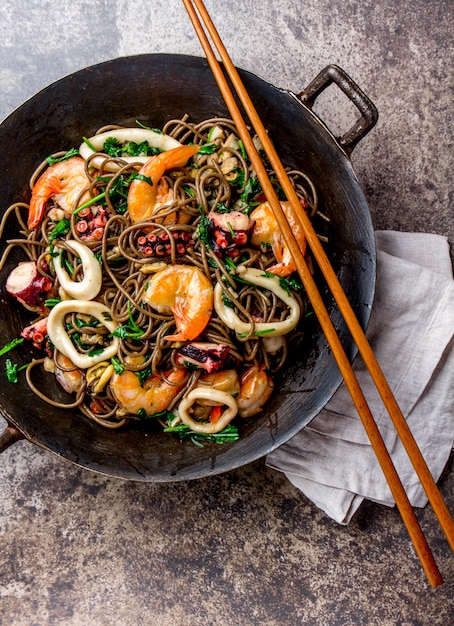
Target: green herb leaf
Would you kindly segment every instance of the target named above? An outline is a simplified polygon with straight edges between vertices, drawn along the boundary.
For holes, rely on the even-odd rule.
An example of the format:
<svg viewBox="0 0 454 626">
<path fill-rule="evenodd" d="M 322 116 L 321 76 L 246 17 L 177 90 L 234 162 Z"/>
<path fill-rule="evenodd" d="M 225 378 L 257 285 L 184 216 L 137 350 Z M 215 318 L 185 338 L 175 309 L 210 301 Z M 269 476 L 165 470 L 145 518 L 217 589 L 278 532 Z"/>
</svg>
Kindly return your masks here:
<svg viewBox="0 0 454 626">
<path fill-rule="evenodd" d="M 19 367 L 18 365 L 13 363 L 10 359 L 6 359 L 5 364 L 5 375 L 9 382 L 14 384 L 18 382 L 18 372 L 28 367 L 28 363 Z"/>
<path fill-rule="evenodd" d="M 44 305 L 47 307 L 51 307 L 55 306 L 61 302 L 62 301 L 61 298 L 50 298 L 45 300 Z"/>
<path fill-rule="evenodd" d="M 200 207 L 200 219 L 199 224 L 197 230 L 197 235 L 202 242 L 209 248 L 211 248 L 209 237 L 209 225 L 210 221 L 206 215 L 204 214 L 202 209 Z"/>
<path fill-rule="evenodd" d="M 98 319 L 94 317 L 93 317 L 91 323 L 90 321 L 86 321 L 79 318 L 76 318 L 76 327 L 80 329 L 85 327 L 94 328 L 98 327 L 100 323 Z"/>
<path fill-rule="evenodd" d="M 135 371 L 134 373 L 139 379 L 141 387 L 142 387 L 146 380 L 148 380 L 152 374 L 151 367 L 149 366 L 144 369 L 139 371 Z"/>
<path fill-rule="evenodd" d="M 84 137 L 83 136 L 83 140 L 86 145 L 94 152 L 97 152 L 97 150 L 89 140 L 88 138 Z"/>
<path fill-rule="evenodd" d="M 297 291 L 302 289 L 303 285 L 297 280 L 292 278 L 289 278 L 279 277 L 279 285 L 286 291 L 289 296 L 290 294 L 290 290 L 292 289 Z"/>
<path fill-rule="evenodd" d="M 182 424 L 180 424 L 174 427 L 169 426 L 163 430 L 164 432 L 171 433 L 175 433 L 179 435 L 181 439 L 188 439 L 198 446 L 203 446 L 203 442 L 214 442 L 220 444 L 235 441 L 239 439 L 239 432 L 237 427 L 229 423 L 221 432 L 211 434 L 199 433 L 191 430 L 189 426 Z"/>
<path fill-rule="evenodd" d="M 122 155 L 123 147 L 121 143 L 117 139 L 113 137 L 108 137 L 105 141 L 103 147 L 103 152 L 110 156 L 117 158 Z"/>
<path fill-rule="evenodd" d="M 113 365 L 114 371 L 117 375 L 121 375 L 125 370 L 125 369 L 120 360 L 116 357 L 112 357 L 111 360 L 111 364 Z"/>
<path fill-rule="evenodd" d="M 132 316 L 129 300 L 127 304 L 128 312 L 129 322 L 118 327 L 112 334 L 113 336 L 124 339 L 127 338 L 136 339 L 140 339 L 144 333 L 144 332 L 135 322 Z"/>
<path fill-rule="evenodd" d="M 197 196 L 194 190 L 194 189 L 188 186 L 183 186 L 184 191 L 190 196 L 193 197 Z"/>
<path fill-rule="evenodd" d="M 245 175 L 243 170 L 239 168 L 236 168 L 232 171 L 237 174 L 235 178 L 236 179 L 231 180 L 230 183 L 238 186 L 241 187 L 244 185 Z"/>
<path fill-rule="evenodd" d="M 139 156 L 153 156 L 158 154 L 162 152 L 159 148 L 149 145 L 147 141 L 144 141 L 139 144 L 133 142 L 129 142 L 126 146 L 126 152 L 128 156 L 136 157 Z"/>
<path fill-rule="evenodd" d="M 137 331 L 133 330 L 127 325 L 121 325 L 114 331 L 113 331 L 112 335 L 118 338 L 123 339 L 128 339 L 126 338 L 135 339 L 140 339 L 143 334 L 142 330 Z"/>
<path fill-rule="evenodd" d="M 96 196 L 87 201 L 78 207 L 73 211 L 73 214 L 77 215 L 81 210 L 90 206 L 97 203 L 98 201 L 106 197 L 106 192 L 104 191 Z"/>
<path fill-rule="evenodd" d="M 256 177 L 250 177 L 247 182 L 243 191 L 240 195 L 241 200 L 248 203 L 256 196 L 262 192 L 262 188 L 259 179 Z"/>
<path fill-rule="evenodd" d="M 232 275 L 236 273 L 236 264 L 228 257 L 226 257 L 224 261 L 225 266 L 228 272 L 228 273 Z"/>
<path fill-rule="evenodd" d="M 50 232 L 48 241 L 51 243 L 57 238 L 65 235 L 69 232 L 71 225 L 70 221 L 66 219 L 61 219 L 56 225 L 54 229 Z"/>
<path fill-rule="evenodd" d="M 162 152 L 158 147 L 150 146 L 146 140 L 140 143 L 137 143 L 132 141 L 128 141 L 121 143 L 114 137 L 108 137 L 104 143 L 103 150 L 106 154 L 115 158 L 121 158 L 124 156 L 136 157 L 143 156 L 153 156 Z"/>
<path fill-rule="evenodd" d="M 229 213 L 230 211 L 230 209 L 223 203 L 218 203 L 216 206 L 216 212 L 222 214 Z"/>
<path fill-rule="evenodd" d="M 10 351 L 14 349 L 19 345 L 20 345 L 24 342 L 24 338 L 20 337 L 21 338 L 16 338 L 11 341 L 5 345 L 1 350 L 0 348 L 0 356 L 2 356 Z"/>
<path fill-rule="evenodd" d="M 5 363 L 5 374 L 7 378 L 10 383 L 17 383 L 18 381 L 17 369 L 17 365 L 12 363 L 10 359 L 7 359 Z"/>
<path fill-rule="evenodd" d="M 207 143 L 202 145 L 199 149 L 198 154 L 201 154 L 210 155 L 216 152 L 218 148 L 218 146 L 214 143 Z"/>
<path fill-rule="evenodd" d="M 96 347 L 98 348 L 94 348 L 88 352 L 88 356 L 93 357 L 100 355 L 104 350 L 104 348 L 100 347 Z"/>
<path fill-rule="evenodd" d="M 73 148 L 68 151 L 62 156 L 58 157 L 54 157 L 51 155 L 49 156 L 45 159 L 49 166 L 59 162 L 66 160 L 74 156 L 78 156 L 79 154 L 79 150 L 75 148 Z"/>
<path fill-rule="evenodd" d="M 128 182 L 132 182 L 133 180 L 137 180 L 142 181 L 147 183 L 151 186 L 153 186 L 153 182 L 151 178 L 145 175 L 134 172 L 134 174 L 133 172 L 128 180 Z"/>
<path fill-rule="evenodd" d="M 243 141 L 240 138 L 239 142 L 239 146 L 242 157 L 247 161 L 249 160 L 249 158 L 244 145 Z"/>
<path fill-rule="evenodd" d="M 66 256 L 63 255 L 63 253 L 60 253 L 61 262 L 64 267 L 70 276 L 71 275 L 72 275 L 74 271 L 74 269 L 70 262 L 69 261 Z"/>
<path fill-rule="evenodd" d="M 234 304 L 232 300 L 224 293 L 226 292 L 222 292 L 221 298 L 224 305 L 229 308 L 234 308 Z"/>
<path fill-rule="evenodd" d="M 151 130 L 156 133 L 159 134 L 163 134 L 163 132 L 161 129 L 157 128 L 152 128 L 145 125 L 139 120 L 136 119 L 135 121 L 138 126 L 142 128 L 147 130 Z"/>
</svg>

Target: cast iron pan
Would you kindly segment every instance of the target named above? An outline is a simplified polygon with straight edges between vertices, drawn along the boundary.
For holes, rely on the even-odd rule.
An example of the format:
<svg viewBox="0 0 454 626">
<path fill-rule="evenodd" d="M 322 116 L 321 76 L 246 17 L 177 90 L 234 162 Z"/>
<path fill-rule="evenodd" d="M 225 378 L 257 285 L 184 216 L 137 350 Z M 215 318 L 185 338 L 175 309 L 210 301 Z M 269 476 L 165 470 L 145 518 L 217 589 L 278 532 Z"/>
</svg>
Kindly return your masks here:
<svg viewBox="0 0 454 626">
<path fill-rule="evenodd" d="M 198 478 L 231 470 L 263 456 L 288 440 L 310 422 L 325 405 L 341 382 L 341 377 L 324 336 L 315 323 L 307 335 L 304 353 L 293 354 L 285 374 L 276 381 L 276 390 L 266 410 L 260 415 L 240 424 L 241 440 L 231 444 L 207 444 L 202 448 L 157 431 L 150 425 L 134 425 L 119 431 L 104 429 L 76 412 L 51 407 L 32 394 L 27 385 L 12 385 L 2 378 L 0 394 L 0 412 L 9 424 L 0 441 L 0 450 L 20 436 L 88 469 L 131 480 L 166 482 Z M 89 136 L 102 125 L 113 123 L 135 126 L 135 119 L 153 127 L 160 127 L 169 119 L 188 113 L 194 122 L 228 113 L 206 61 L 197 57 L 159 54 L 121 58 L 90 67 L 64 78 L 41 91 L 11 114 L 0 126 L 0 160 L 3 172 L 0 187 L 0 212 L 16 201 L 29 199 L 28 181 L 30 174 L 43 158 L 55 151 L 79 146 L 82 136 Z M 375 248 L 370 213 L 348 157 L 356 142 L 370 130 L 377 118 L 375 107 L 343 71 L 330 65 L 299 96 L 277 88 L 249 72 L 239 72 L 285 165 L 302 168 L 315 182 L 323 209 L 331 218 L 330 258 L 362 326 L 366 327 L 370 315 L 375 283 Z M 355 103 L 361 115 L 356 125 L 340 139 L 336 139 L 310 109 L 317 95 L 332 81 Z M 21 330 L 33 318 L 5 292 L 4 284 L 9 271 L 21 258 L 18 251 L 2 272 L 0 298 L 0 348 L 19 334 Z M 326 294 L 327 306 L 349 357 L 353 359 L 356 350 L 330 297 Z M 14 361 L 22 364 L 37 356 L 28 346 L 14 352 Z M 1 248 L 12 234 L 8 226 L 2 239 Z M 1 358 L 0 367 L 3 372 L 5 356 Z M 55 385 L 54 394 L 63 393 Z"/>
</svg>

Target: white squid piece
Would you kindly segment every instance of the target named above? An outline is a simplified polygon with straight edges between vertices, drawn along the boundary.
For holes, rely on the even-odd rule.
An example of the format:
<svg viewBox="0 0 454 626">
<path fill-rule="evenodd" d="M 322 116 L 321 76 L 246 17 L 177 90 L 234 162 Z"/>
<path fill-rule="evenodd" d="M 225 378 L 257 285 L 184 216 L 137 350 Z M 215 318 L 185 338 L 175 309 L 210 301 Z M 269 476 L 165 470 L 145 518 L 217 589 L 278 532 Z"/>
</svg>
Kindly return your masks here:
<svg viewBox="0 0 454 626">
<path fill-rule="evenodd" d="M 146 140 L 150 147 L 157 148 L 162 151 L 166 151 L 181 146 L 179 141 L 166 134 L 156 132 L 150 129 L 134 128 L 123 128 L 119 129 L 114 129 L 101 133 L 89 138 L 88 141 L 97 152 L 102 152 L 105 141 L 109 138 L 114 138 L 120 143 L 130 142 L 141 143 Z M 96 152 L 84 141 L 79 148 L 79 152 L 82 158 L 87 159 Z M 140 156 L 134 157 L 122 156 L 121 160 L 128 163 L 144 163 L 151 157 L 147 156 Z M 101 165 L 107 156 L 94 157 L 90 163 L 97 168 Z M 121 168 L 118 164 L 110 163 L 104 168 L 110 171 L 116 171 Z"/>
<path fill-rule="evenodd" d="M 77 300 L 91 300 L 97 296 L 102 286 L 102 270 L 99 262 L 94 255 L 90 248 L 80 242 L 73 240 L 69 240 L 65 242 L 80 258 L 82 262 L 83 272 L 83 277 L 82 281 L 72 281 L 62 264 L 61 253 L 53 258 L 55 271 L 61 286 L 66 294 Z"/>
<path fill-rule="evenodd" d="M 74 365 L 81 369 L 87 369 L 103 361 L 108 360 L 116 355 L 119 347 L 119 339 L 113 335 L 110 344 L 102 349 L 101 353 L 92 356 L 79 352 L 74 345 L 64 326 L 65 315 L 75 312 L 93 316 L 101 323 L 112 333 L 118 328 L 118 323 L 112 320 L 110 316 L 110 311 L 106 306 L 99 302 L 86 300 L 67 300 L 59 303 L 52 309 L 48 317 L 47 324 L 47 332 L 52 343 L 62 354 L 70 359 Z"/>
<path fill-rule="evenodd" d="M 284 335 L 294 329 L 298 323 L 300 316 L 300 307 L 296 299 L 282 288 L 279 283 L 279 277 L 275 276 L 271 277 L 264 275 L 264 271 L 254 268 L 247 268 L 244 266 L 239 266 L 236 271 L 242 279 L 273 292 L 279 298 L 286 303 L 290 310 L 289 316 L 284 321 L 270 322 L 260 322 L 256 323 L 254 329 L 256 333 L 263 333 L 268 337 Z M 233 309 L 225 305 L 222 298 L 222 286 L 217 282 L 214 291 L 214 306 L 217 313 L 221 319 L 227 326 L 238 334 L 247 334 L 251 327 L 250 323 L 242 321 L 234 311 Z"/>
<path fill-rule="evenodd" d="M 234 418 L 238 412 L 238 405 L 235 399 L 227 392 L 216 389 L 212 389 L 204 387 L 196 387 L 185 396 L 178 407 L 178 413 L 182 423 L 190 427 L 192 431 L 208 434 L 212 434 L 222 431 Z M 192 419 L 188 411 L 191 407 L 198 399 L 212 401 L 220 405 L 226 405 L 226 408 L 222 414 L 216 422 L 202 422 Z"/>
</svg>

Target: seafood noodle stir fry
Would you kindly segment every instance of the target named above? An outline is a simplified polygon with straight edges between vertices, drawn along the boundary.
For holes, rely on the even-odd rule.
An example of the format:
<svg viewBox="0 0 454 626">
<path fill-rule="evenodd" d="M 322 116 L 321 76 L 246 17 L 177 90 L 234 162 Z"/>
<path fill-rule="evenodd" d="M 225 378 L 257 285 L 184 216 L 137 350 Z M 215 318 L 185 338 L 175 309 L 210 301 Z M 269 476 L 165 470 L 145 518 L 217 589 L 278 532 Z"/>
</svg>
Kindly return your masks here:
<svg viewBox="0 0 454 626">
<path fill-rule="evenodd" d="M 290 350 L 302 335 L 306 300 L 295 274 L 296 268 L 231 120 L 214 118 L 194 125 L 186 118 L 169 121 L 162 130 L 108 126 L 82 141 L 80 147 L 48 157 L 32 176 L 30 204 L 18 203 L 7 209 L 3 221 L 17 219 L 17 238 L 8 240 L 0 266 L 2 270 L 9 253 L 20 254 L 22 259 L 6 277 L 6 291 L 31 312 L 30 322 L 2 353 L 27 340 L 42 354 L 26 367 L 25 378 L 37 396 L 56 406 L 79 409 L 85 416 L 108 428 L 120 428 L 130 421 L 152 419 L 168 432 L 220 441 L 238 438 L 238 418 L 251 418 L 263 409 L 273 391 L 273 377 L 283 368 Z M 288 171 L 304 210 L 313 217 L 318 211 L 314 184 L 301 171 Z M 50 397 L 35 384 L 35 367 L 45 368 L 72 397 L 66 403 Z M 287 200 L 281 203 L 303 252 L 306 242 Z M 12 383 L 17 376 L 17 367 L 8 359 Z"/>
</svg>

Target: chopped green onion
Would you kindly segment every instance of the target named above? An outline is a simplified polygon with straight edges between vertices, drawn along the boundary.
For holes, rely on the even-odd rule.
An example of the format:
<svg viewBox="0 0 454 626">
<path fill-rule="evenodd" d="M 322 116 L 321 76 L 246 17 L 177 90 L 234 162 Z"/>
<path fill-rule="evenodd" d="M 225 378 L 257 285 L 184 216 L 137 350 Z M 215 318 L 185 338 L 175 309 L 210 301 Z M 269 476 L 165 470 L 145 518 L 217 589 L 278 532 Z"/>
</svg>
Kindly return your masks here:
<svg viewBox="0 0 454 626">
<path fill-rule="evenodd" d="M 44 305 L 47 307 L 51 307 L 55 306 L 61 302 L 62 301 L 61 298 L 50 298 L 45 300 Z"/>
<path fill-rule="evenodd" d="M 242 157 L 247 161 L 249 158 L 243 142 L 240 138 L 239 143 L 239 147 Z"/>
<path fill-rule="evenodd" d="M 88 138 L 84 137 L 83 136 L 83 140 L 86 145 L 94 152 L 97 152 L 97 150 L 93 145 Z"/>
<path fill-rule="evenodd" d="M 104 199 L 106 195 L 105 191 L 87 201 L 78 207 L 73 211 L 73 214 L 77 215 L 81 210 L 90 206 L 94 204 L 99 200 Z"/>
</svg>

